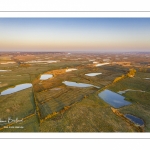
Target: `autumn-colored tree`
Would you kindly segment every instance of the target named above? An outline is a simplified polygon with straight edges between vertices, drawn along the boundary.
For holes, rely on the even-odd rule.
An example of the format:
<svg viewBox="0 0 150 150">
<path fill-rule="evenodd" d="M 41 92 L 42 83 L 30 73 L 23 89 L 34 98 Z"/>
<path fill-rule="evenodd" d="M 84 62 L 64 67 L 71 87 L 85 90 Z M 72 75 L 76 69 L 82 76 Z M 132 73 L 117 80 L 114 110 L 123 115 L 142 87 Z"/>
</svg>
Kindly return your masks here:
<svg viewBox="0 0 150 150">
<path fill-rule="evenodd" d="M 31 65 L 29 64 L 20 64 L 20 67 L 29 67 Z"/>
<path fill-rule="evenodd" d="M 127 74 L 128 77 L 134 77 L 136 72 L 136 70 L 132 68 L 132 70 L 131 68 Z"/>
<path fill-rule="evenodd" d="M 113 83 L 117 82 L 125 77 L 125 75 L 123 75 L 120 77 L 115 78 L 115 81 L 114 79 Z"/>
</svg>

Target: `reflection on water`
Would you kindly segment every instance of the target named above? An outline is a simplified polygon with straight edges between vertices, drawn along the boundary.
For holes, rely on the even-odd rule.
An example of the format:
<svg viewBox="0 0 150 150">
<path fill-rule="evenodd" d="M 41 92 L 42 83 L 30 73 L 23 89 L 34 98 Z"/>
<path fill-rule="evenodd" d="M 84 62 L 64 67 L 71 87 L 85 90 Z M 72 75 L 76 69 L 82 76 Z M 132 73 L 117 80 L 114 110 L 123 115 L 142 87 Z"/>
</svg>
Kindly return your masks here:
<svg viewBox="0 0 150 150">
<path fill-rule="evenodd" d="M 134 123 L 141 126 L 144 125 L 144 121 L 141 119 L 132 115 L 128 114 L 126 114 L 125 117 L 132 121 Z"/>
<path fill-rule="evenodd" d="M 97 88 L 101 88 L 100 87 L 92 85 L 92 84 L 79 83 L 67 81 L 63 81 L 65 82 L 61 82 L 68 86 L 81 87 L 92 87 L 92 86 Z"/>
<path fill-rule="evenodd" d="M 88 76 L 96 76 L 101 74 L 103 73 L 89 73 L 84 75 Z"/>
<path fill-rule="evenodd" d="M 40 80 L 46 80 L 53 77 L 53 75 L 51 74 L 43 74 L 42 76 L 41 74 Z"/>
<path fill-rule="evenodd" d="M 116 108 L 117 108 L 131 104 L 131 103 L 125 100 L 124 101 L 125 97 L 109 90 L 105 90 L 103 91 L 97 95 L 104 100 L 106 102 L 112 106 Z"/>
<path fill-rule="evenodd" d="M 32 84 L 30 83 L 26 83 L 24 84 L 16 85 L 16 86 L 12 88 L 8 88 L 8 89 L 1 92 L 1 95 L 5 95 L 10 94 L 23 90 L 27 88 L 32 87 Z"/>
</svg>

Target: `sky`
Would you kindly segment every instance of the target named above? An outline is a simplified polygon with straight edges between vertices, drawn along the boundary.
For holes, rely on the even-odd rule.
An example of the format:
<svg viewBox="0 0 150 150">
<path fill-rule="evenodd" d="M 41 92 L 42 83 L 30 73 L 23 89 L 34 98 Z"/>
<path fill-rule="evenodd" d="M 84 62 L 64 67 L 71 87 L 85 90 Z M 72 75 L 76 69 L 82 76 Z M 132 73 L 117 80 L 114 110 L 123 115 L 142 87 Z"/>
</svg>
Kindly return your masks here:
<svg viewBox="0 0 150 150">
<path fill-rule="evenodd" d="M 117 52 L 128 51 L 150 51 L 150 18 L 0 18 L 0 51 L 61 51 L 71 51 L 69 52 L 78 51 L 84 51 L 82 52 L 90 51 L 94 51 L 98 52 L 105 51 Z"/>
</svg>

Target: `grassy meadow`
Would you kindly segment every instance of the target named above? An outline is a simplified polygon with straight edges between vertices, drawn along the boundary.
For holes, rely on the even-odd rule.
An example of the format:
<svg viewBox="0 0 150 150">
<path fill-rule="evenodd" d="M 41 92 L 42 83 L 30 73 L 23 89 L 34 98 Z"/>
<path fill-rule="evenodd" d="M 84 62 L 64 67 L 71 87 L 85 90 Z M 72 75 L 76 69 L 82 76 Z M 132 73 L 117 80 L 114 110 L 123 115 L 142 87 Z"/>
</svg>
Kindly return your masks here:
<svg viewBox="0 0 150 150">
<path fill-rule="evenodd" d="M 121 95 L 125 96 L 126 100 L 131 102 L 131 105 L 119 108 L 118 111 L 124 115 L 127 114 L 131 114 L 143 119 L 145 124 L 143 128 L 145 132 L 150 132 L 150 113 L 149 109 L 150 101 L 150 80 L 144 78 L 150 78 L 150 73 L 137 70 L 136 75 L 131 78 L 127 77 L 114 83 L 113 81 L 117 78 L 128 73 L 130 67 L 124 67 L 120 65 L 113 65 L 111 64 L 97 67 L 91 62 L 88 60 L 95 58 L 95 55 L 92 56 L 88 55 L 89 58 L 83 56 L 79 59 L 78 55 L 73 56 L 67 55 L 59 55 L 54 56 L 41 54 L 36 56 L 16 56 L 11 60 L 12 57 L 0 57 L 0 62 L 14 61 L 17 63 L 11 64 L 0 64 L 0 70 L 12 70 L 5 72 L 0 71 L 0 92 L 19 84 L 28 83 L 32 83 L 33 87 L 14 93 L 0 96 L 0 116 L 1 120 L 5 120 L 9 117 L 14 118 L 23 119 L 23 122 L 10 124 L 8 129 L 3 127 L 7 124 L 1 123 L 0 126 L 0 132 L 139 132 L 136 126 L 132 126 L 121 117 L 116 115 L 111 109 L 111 106 L 105 102 L 105 101 L 98 97 L 98 93 L 107 88 L 108 89 L 117 92 L 128 89 L 145 91 L 146 92 L 134 91 L 128 91 Z M 73 82 L 91 84 L 100 88 L 90 87 L 83 88 L 67 86 L 61 82 L 68 81 Z M 39 60 L 60 60 L 55 63 L 26 63 L 26 61 Z M 40 76 L 45 73 L 54 75 L 52 78 L 45 80 L 40 80 Z M 91 77 L 84 75 L 88 73 L 103 73 L 99 75 Z M 65 71 L 70 68 L 76 68 L 77 70 L 69 72 Z M 16 127 L 20 125 L 20 129 Z"/>
</svg>

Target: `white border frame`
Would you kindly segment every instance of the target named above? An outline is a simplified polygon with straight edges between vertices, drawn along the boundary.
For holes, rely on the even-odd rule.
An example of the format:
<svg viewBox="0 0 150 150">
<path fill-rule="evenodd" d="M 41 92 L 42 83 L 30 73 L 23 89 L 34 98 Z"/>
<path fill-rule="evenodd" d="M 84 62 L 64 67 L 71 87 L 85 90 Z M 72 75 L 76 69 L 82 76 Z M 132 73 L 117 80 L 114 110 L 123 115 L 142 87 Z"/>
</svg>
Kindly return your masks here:
<svg viewBox="0 0 150 150">
<path fill-rule="evenodd" d="M 109 11 L 90 11 L 92 12 L 85 11 L 87 12 L 82 11 L 78 12 L 72 11 L 65 12 L 61 11 L 57 11 L 49 12 L 51 11 L 35 12 L 20 11 L 16 12 L 6 11 L 1 11 L 0 14 L 0 18 L 47 18 L 91 18 L 89 17 L 94 18 L 150 18 L 150 11 L 135 12 L 135 11 L 111 11 L 113 12 Z M 150 139 L 150 133 L 113 133 L 115 132 L 109 133 L 100 133 L 102 132 L 96 133 L 53 133 L 48 133 L 50 132 L 43 133 L 37 132 L 39 133 L 8 133 L 4 132 L 6 133 L 0 133 L 0 139 Z"/>
</svg>

